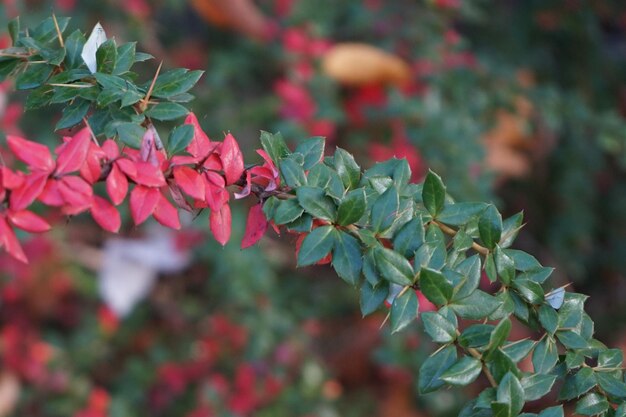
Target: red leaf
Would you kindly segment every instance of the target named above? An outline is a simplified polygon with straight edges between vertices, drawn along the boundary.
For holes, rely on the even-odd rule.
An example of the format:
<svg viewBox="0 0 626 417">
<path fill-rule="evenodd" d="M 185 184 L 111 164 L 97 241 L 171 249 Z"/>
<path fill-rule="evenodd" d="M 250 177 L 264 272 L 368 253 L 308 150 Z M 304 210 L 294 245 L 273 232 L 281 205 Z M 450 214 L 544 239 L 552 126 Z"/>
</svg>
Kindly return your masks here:
<svg viewBox="0 0 626 417">
<path fill-rule="evenodd" d="M 3 217 L 0 217 L 0 247 L 4 247 L 7 252 L 12 256 L 18 260 L 24 263 L 29 263 L 14 232 L 12 229 Z"/>
<path fill-rule="evenodd" d="M 157 204 L 153 214 L 154 218 L 162 225 L 177 230 L 179 230 L 181 227 L 178 210 L 173 206 L 163 194 L 160 194 L 160 198 Z"/>
<path fill-rule="evenodd" d="M 202 129 L 199 124 L 197 118 L 194 113 L 189 113 L 185 120 L 185 124 L 191 124 L 194 128 L 194 136 L 189 144 L 186 149 L 192 156 L 197 157 L 203 157 L 210 153 L 213 146 L 211 142 L 206 134 Z"/>
<path fill-rule="evenodd" d="M 187 194 L 193 198 L 199 200 L 205 200 L 205 187 L 204 182 L 200 174 L 195 170 L 189 167 L 183 166 L 173 168 L 174 178 L 178 186 Z"/>
<path fill-rule="evenodd" d="M 49 172 L 53 171 L 54 167 L 54 163 L 50 151 L 47 146 L 21 138 L 17 136 L 8 135 L 7 140 L 8 146 L 18 159 L 24 162 L 33 170 Z"/>
<path fill-rule="evenodd" d="M 185 198 L 179 186 L 172 180 L 168 180 L 168 184 L 171 196 L 174 201 L 178 207 L 189 212 L 193 211 L 193 208 L 189 204 Z"/>
<path fill-rule="evenodd" d="M 114 140 L 110 139 L 107 139 L 102 145 L 102 149 L 106 155 L 107 159 L 111 161 L 112 161 L 118 158 L 120 154 L 119 152 L 119 148 L 117 144 Z"/>
<path fill-rule="evenodd" d="M 49 206 L 61 206 L 65 204 L 65 201 L 59 190 L 59 184 L 57 180 L 49 178 L 46 183 L 44 188 L 38 198 L 40 201 Z"/>
<path fill-rule="evenodd" d="M 48 172 L 35 172 L 26 176 L 24 183 L 22 186 L 12 191 L 10 197 L 10 209 L 14 211 L 19 211 L 28 207 L 41 193 L 46 183 L 48 176 Z"/>
<path fill-rule="evenodd" d="M 94 194 L 91 209 L 91 214 L 96 223 L 105 230 L 113 233 L 117 233 L 121 225 L 121 218 L 119 213 L 115 207 L 107 200 Z"/>
<path fill-rule="evenodd" d="M 129 175 L 136 183 L 142 185 L 150 187 L 160 187 L 166 185 L 165 179 L 159 167 L 153 165 L 147 162 L 135 162 L 136 170 L 136 175 L 133 177 Z"/>
<path fill-rule="evenodd" d="M 90 130 L 87 128 L 83 128 L 67 142 L 62 145 L 57 151 L 58 155 L 57 160 L 56 174 L 65 174 L 79 170 L 85 162 L 91 141 L 90 134 Z"/>
<path fill-rule="evenodd" d="M 234 195 L 236 199 L 240 199 L 245 197 L 249 195 L 251 191 L 251 175 L 250 171 L 246 171 L 245 184 L 245 185 L 239 193 L 234 193 Z"/>
<path fill-rule="evenodd" d="M 265 162 L 264 166 L 267 166 L 272 172 L 274 176 L 274 177 L 278 177 L 279 172 L 274 163 L 267 153 L 263 150 L 259 148 L 256 152 L 263 158 Z"/>
<path fill-rule="evenodd" d="M 0 184 L 3 187 L 7 189 L 14 189 L 22 186 L 24 182 L 24 175 L 20 172 L 15 173 L 5 166 L 1 166 L 0 169 L 0 177 L 2 180 Z"/>
<path fill-rule="evenodd" d="M 124 200 L 128 191 L 128 181 L 125 175 L 118 167 L 116 163 L 113 163 L 111 170 L 106 180 L 106 186 L 107 192 L 113 203 L 116 206 L 122 203 Z"/>
<path fill-rule="evenodd" d="M 217 242 L 223 246 L 227 243 L 230 238 L 231 232 L 231 212 L 230 208 L 228 204 L 223 204 L 219 210 L 211 210 L 210 217 L 209 216 L 210 224 L 210 228 Z"/>
<path fill-rule="evenodd" d="M 224 188 L 225 184 L 224 179 L 219 174 L 212 172 L 206 172 L 205 175 L 206 182 L 205 183 L 205 199 L 212 211 L 218 211 L 229 199 L 228 191 Z"/>
<path fill-rule="evenodd" d="M 67 206 L 63 208 L 64 213 L 74 215 L 89 209 L 91 206 L 93 194 L 93 190 L 90 184 L 80 177 L 76 176 L 67 176 L 59 179 L 59 190 Z"/>
<path fill-rule="evenodd" d="M 30 211 L 26 210 L 16 212 L 10 211 L 8 214 L 8 220 L 16 227 L 25 231 L 33 233 L 37 233 L 44 232 L 50 230 L 50 226 L 44 219 Z"/>
<path fill-rule="evenodd" d="M 222 171 L 223 167 L 222 162 L 217 154 L 212 154 L 207 157 L 202 166 L 208 170 Z"/>
<path fill-rule="evenodd" d="M 135 224 L 138 225 L 142 223 L 153 213 L 160 198 L 160 191 L 157 189 L 138 185 L 132 190 L 130 197 L 130 207 L 131 215 Z"/>
<path fill-rule="evenodd" d="M 87 181 L 92 184 L 99 180 L 102 171 L 101 160 L 105 158 L 104 152 L 92 142 L 90 142 L 90 146 L 85 162 L 80 169 L 80 175 Z"/>
<path fill-rule="evenodd" d="M 129 177 L 133 179 L 137 176 L 137 167 L 136 167 L 134 162 L 128 159 L 124 158 L 120 158 L 115 161 L 115 164 L 119 167 L 121 171 Z"/>
<path fill-rule="evenodd" d="M 223 166 L 223 170 L 226 178 L 226 183 L 229 185 L 238 181 L 243 173 L 244 167 L 243 157 L 240 149 L 234 137 L 229 132 L 226 136 L 223 142 L 220 157 Z"/>
<path fill-rule="evenodd" d="M 245 233 L 240 247 L 243 249 L 251 246 L 258 242 L 266 232 L 268 226 L 268 222 L 263 211 L 262 204 L 257 204 L 250 209 L 247 220 Z"/>
</svg>

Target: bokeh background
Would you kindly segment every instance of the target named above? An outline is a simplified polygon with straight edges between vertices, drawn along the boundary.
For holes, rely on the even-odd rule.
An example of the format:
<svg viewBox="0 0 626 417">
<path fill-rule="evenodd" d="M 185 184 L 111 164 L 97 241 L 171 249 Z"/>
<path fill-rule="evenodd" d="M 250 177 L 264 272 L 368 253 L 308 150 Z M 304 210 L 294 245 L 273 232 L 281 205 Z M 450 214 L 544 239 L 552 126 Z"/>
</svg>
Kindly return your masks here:
<svg viewBox="0 0 626 417">
<path fill-rule="evenodd" d="M 0 5 L 0 27 L 19 14 L 25 27 L 52 14 L 72 16 L 71 28 L 89 33 L 98 20 L 111 38 L 138 42 L 138 49 L 157 57 L 138 68 L 145 79 L 153 75 L 161 59 L 166 67 L 180 66 L 207 71 L 193 92 L 197 97 L 192 107 L 209 135 L 216 138 L 232 131 L 249 157 L 258 146 L 259 130 L 280 131 L 288 140 L 325 135 L 328 149 L 340 146 L 354 153 L 363 166 L 395 156 L 407 158 L 417 182 L 429 167 L 439 173 L 456 199 L 494 201 L 506 216 L 524 210 L 526 224 L 517 246 L 535 255 L 542 263 L 556 267 L 554 286 L 570 283 L 577 291 L 592 295 L 587 304 L 600 340 L 618 347 L 626 346 L 626 171 L 626 3 L 618 0 L 304 0 L 4 0 Z M 294 236 L 269 233 L 258 246 L 242 252 L 237 242 L 244 230 L 246 206 L 234 211 L 234 240 L 223 248 L 208 238 L 206 217 L 188 218 L 184 232 L 172 233 L 153 224 L 134 229 L 128 219 L 119 237 L 103 233 L 87 218 L 57 219 L 53 233 L 24 239 L 31 265 L 25 266 L 0 253 L 0 416 L 41 417 L 178 417 L 242 416 L 374 417 L 453 416 L 479 388 L 417 396 L 416 378 L 419 365 L 432 349 L 416 324 L 394 337 L 381 324 L 386 313 L 360 318 L 357 295 L 324 266 L 295 270 Z M 7 82 L 0 84 L 0 153 L 7 133 L 50 144 L 59 140 L 53 129 L 60 110 L 23 112 L 25 98 Z M 9 42 L 7 33 L 0 30 L 0 48 Z M 549 403 L 530 404 L 538 410 Z"/>
</svg>

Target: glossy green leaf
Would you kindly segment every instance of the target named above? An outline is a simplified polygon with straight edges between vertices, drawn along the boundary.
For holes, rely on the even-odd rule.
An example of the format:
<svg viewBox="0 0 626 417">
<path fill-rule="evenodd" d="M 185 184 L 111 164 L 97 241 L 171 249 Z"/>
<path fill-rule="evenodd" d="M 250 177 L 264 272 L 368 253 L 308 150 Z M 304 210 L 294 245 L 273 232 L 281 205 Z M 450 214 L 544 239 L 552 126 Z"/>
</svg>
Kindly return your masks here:
<svg viewBox="0 0 626 417">
<path fill-rule="evenodd" d="M 351 154 L 341 148 L 337 148 L 334 157 L 334 166 L 345 188 L 349 190 L 357 187 L 359 183 L 361 175 L 361 171 L 359 166 L 356 162 Z"/>
<path fill-rule="evenodd" d="M 456 338 L 456 326 L 440 313 L 429 311 L 430 312 L 425 312 L 421 315 L 425 331 L 435 343 L 448 343 L 454 341 Z"/>
<path fill-rule="evenodd" d="M 321 163 L 316 165 L 310 169 L 307 175 L 307 181 L 309 186 L 317 187 L 322 189 L 326 188 L 330 181 L 331 177 L 331 168 L 324 164 Z"/>
<path fill-rule="evenodd" d="M 535 345 L 535 341 L 527 339 L 525 340 L 520 340 L 506 345 L 501 348 L 501 351 L 510 358 L 513 362 L 517 363 L 523 359 L 528 355 Z"/>
<path fill-rule="evenodd" d="M 389 281 L 401 285 L 412 285 L 414 280 L 414 275 L 413 270 L 408 260 L 396 252 L 390 249 L 379 246 L 374 249 L 374 258 L 377 269 L 381 276 L 382 276 Z"/>
<path fill-rule="evenodd" d="M 115 75 L 121 75 L 127 73 L 135 62 L 136 48 L 136 42 L 130 42 L 117 47 L 117 58 L 115 66 L 112 73 Z"/>
<path fill-rule="evenodd" d="M 148 117 L 158 120 L 162 121 L 166 121 L 173 120 L 181 118 L 185 116 L 189 113 L 188 109 L 180 104 L 171 102 L 162 102 L 148 108 L 145 113 Z"/>
<path fill-rule="evenodd" d="M 520 296 L 528 302 L 532 304 L 539 304 L 543 303 L 544 299 L 544 292 L 540 284 L 530 280 L 523 279 L 519 279 L 519 278 L 513 281 L 513 288 L 518 292 Z"/>
<path fill-rule="evenodd" d="M 77 68 L 83 65 L 83 60 L 81 56 L 86 40 L 84 35 L 80 30 L 76 30 L 65 39 L 65 47 L 66 51 L 65 58 L 65 64 L 67 69 L 72 69 Z"/>
<path fill-rule="evenodd" d="M 410 289 L 394 299 L 390 311 L 390 320 L 392 333 L 398 332 L 408 326 L 417 316 L 419 303 L 415 292 Z"/>
<path fill-rule="evenodd" d="M 364 189 L 357 189 L 347 193 L 339 205 L 337 212 L 337 222 L 339 225 L 346 226 L 357 222 L 364 215 L 366 208 L 366 197 Z"/>
<path fill-rule="evenodd" d="M 452 286 L 440 272 L 426 268 L 422 268 L 419 275 L 419 279 L 420 289 L 427 299 L 437 305 L 445 305 L 452 298 L 453 288 Z"/>
<path fill-rule="evenodd" d="M 460 316 L 467 319 L 476 320 L 484 319 L 488 316 L 500 306 L 501 302 L 494 297 L 480 290 L 475 290 L 473 293 L 463 299 L 455 300 L 449 306 Z"/>
<path fill-rule="evenodd" d="M 587 341 L 578 334 L 573 331 L 569 330 L 560 330 L 555 333 L 558 339 L 566 348 L 571 349 L 587 349 L 588 345 Z"/>
<path fill-rule="evenodd" d="M 65 107 L 62 113 L 62 118 L 56 123 L 55 130 L 63 129 L 71 127 L 81 122 L 86 115 L 90 107 L 91 103 L 88 101 L 81 99 L 76 99 L 73 103 Z"/>
<path fill-rule="evenodd" d="M 512 282 L 515 277 L 515 265 L 514 260 L 510 257 L 497 245 L 494 252 L 494 259 L 497 273 L 500 278 L 504 284 L 508 285 Z"/>
<path fill-rule="evenodd" d="M 323 157 L 325 141 L 323 137 L 312 137 L 307 139 L 302 140 L 298 145 L 295 150 L 296 153 L 302 154 L 304 158 L 303 167 L 307 171 L 320 162 Z"/>
<path fill-rule="evenodd" d="M 436 219 L 443 223 L 454 226 L 459 226 L 467 223 L 471 220 L 478 217 L 487 206 L 487 204 L 478 202 L 464 202 L 447 205 L 442 210 L 438 215 Z"/>
<path fill-rule="evenodd" d="M 338 231 L 338 236 L 335 242 L 333 254 L 332 264 L 337 274 L 348 283 L 355 286 L 358 282 L 360 277 L 362 266 L 362 250 L 359 241 L 344 231 Z"/>
<path fill-rule="evenodd" d="M 577 328 L 581 323 L 583 319 L 584 303 L 588 297 L 581 294 L 569 293 L 565 293 L 564 302 L 558 312 L 559 320 L 559 328 Z"/>
<path fill-rule="evenodd" d="M 396 218 L 399 206 L 399 197 L 395 186 L 391 186 L 382 194 L 376 199 L 372 206 L 371 213 L 371 230 L 378 233 L 383 232 L 391 226 Z"/>
<path fill-rule="evenodd" d="M 577 403 L 576 407 L 575 412 L 580 415 L 589 416 L 597 415 L 602 413 L 609 409 L 610 405 L 605 397 L 599 394 L 595 393 L 590 393 L 584 397 Z"/>
<path fill-rule="evenodd" d="M 593 370 L 586 367 L 582 368 L 573 375 L 567 376 L 559 394 L 559 400 L 571 400 L 584 394 L 590 390 L 596 385 L 597 381 Z"/>
<path fill-rule="evenodd" d="M 546 409 L 545 409 L 539 413 L 539 417 L 564 417 L 563 407 L 564 406 L 560 405 L 558 406 L 550 407 Z"/>
<path fill-rule="evenodd" d="M 447 383 L 452 385 L 465 386 L 475 381 L 480 374 L 482 369 L 482 365 L 480 360 L 467 356 L 461 358 L 453 365 L 441 375 L 441 379 Z"/>
<path fill-rule="evenodd" d="M 502 231 L 502 219 L 500 214 L 494 205 L 488 205 L 479 218 L 478 226 L 480 238 L 484 245 L 489 249 L 494 249 L 500 240 Z"/>
<path fill-rule="evenodd" d="M 474 324 L 464 329 L 460 336 L 458 340 L 460 345 L 466 348 L 474 348 L 486 346 L 489 342 L 491 334 L 494 329 L 494 325 L 480 324 Z"/>
<path fill-rule="evenodd" d="M 53 66 L 41 63 L 36 64 L 29 64 L 23 72 L 18 75 L 15 81 L 15 86 L 17 90 L 23 90 L 36 88 L 42 85 L 50 76 L 53 70 Z"/>
<path fill-rule="evenodd" d="M 464 277 L 464 279 L 455 290 L 453 297 L 454 300 L 462 299 L 470 295 L 473 291 L 477 289 L 480 283 L 481 275 L 481 261 L 479 255 L 474 255 L 459 263 L 455 269 L 458 272 Z"/>
<path fill-rule="evenodd" d="M 313 219 L 310 215 L 305 213 L 300 216 L 296 219 L 284 225 L 290 231 L 301 233 L 303 232 L 307 232 L 311 231 L 313 223 Z"/>
<path fill-rule="evenodd" d="M 365 252 L 363 259 L 363 264 L 362 268 L 363 274 L 370 285 L 374 286 L 378 286 L 383 279 L 378 270 L 375 260 L 374 254 L 375 250 L 374 249 L 370 249 Z"/>
<path fill-rule="evenodd" d="M 621 349 L 607 349 L 602 351 L 598 355 L 598 367 L 607 368 L 617 368 L 622 366 L 623 360 L 623 353 Z"/>
<path fill-rule="evenodd" d="M 260 137 L 260 141 L 262 146 L 265 151 L 274 162 L 274 163 L 278 163 L 281 159 L 290 154 L 290 152 L 281 134 L 279 133 L 273 134 L 265 131 L 261 131 Z"/>
<path fill-rule="evenodd" d="M 502 221 L 502 232 L 499 244 L 503 248 L 508 248 L 513 243 L 522 227 L 523 217 L 523 213 L 520 212 Z"/>
<path fill-rule="evenodd" d="M 421 395 L 435 391 L 445 385 L 445 382 L 441 379 L 441 375 L 447 370 L 456 362 L 457 354 L 456 347 L 452 346 L 448 346 L 433 354 L 424 361 L 420 368 L 418 378 L 418 389 Z"/>
<path fill-rule="evenodd" d="M 363 316 L 367 316 L 377 310 L 384 302 L 388 295 L 388 287 L 384 285 L 371 286 L 367 281 L 361 286 L 360 293 L 360 308 Z"/>
<path fill-rule="evenodd" d="M 550 334 L 554 334 L 558 328 L 558 317 L 557 313 L 551 306 L 547 304 L 543 304 L 539 309 L 538 314 L 539 321 L 545 330 Z"/>
<path fill-rule="evenodd" d="M 114 39 L 108 39 L 98 47 L 96 54 L 97 72 L 106 74 L 110 74 L 112 73 L 117 61 L 117 47 L 115 43 Z"/>
<path fill-rule="evenodd" d="M 524 390 L 519 380 L 514 374 L 509 372 L 500 381 L 497 390 L 496 399 L 498 403 L 507 405 L 509 409 L 508 411 L 508 415 L 513 416 L 517 416 L 524 406 Z"/>
<path fill-rule="evenodd" d="M 192 125 L 185 124 L 175 127 L 171 132 L 167 144 L 167 150 L 170 155 L 175 155 L 181 153 L 190 143 L 194 136 L 194 130 Z"/>
<path fill-rule="evenodd" d="M 303 241 L 297 256 L 297 262 L 298 266 L 305 266 L 314 264 L 325 257 L 334 247 L 337 237 L 337 231 L 331 226 L 322 226 L 313 230 L 307 235 Z"/>
<path fill-rule="evenodd" d="M 273 215 L 273 219 L 277 225 L 281 225 L 289 223 L 294 221 L 299 218 L 303 214 L 304 210 L 300 205 L 296 199 L 289 199 L 285 200 L 278 200 L 275 204 Z"/>
<path fill-rule="evenodd" d="M 595 375 L 598 383 L 602 390 L 611 396 L 617 398 L 626 399 L 626 384 L 621 380 L 617 378 L 611 373 L 601 372 L 597 372 Z"/>
<path fill-rule="evenodd" d="M 542 374 L 550 372 L 556 364 L 558 359 L 558 354 L 556 344 L 549 337 L 545 337 L 539 342 L 538 342 L 533 351 L 532 360 L 535 373 L 542 373 Z"/>
<path fill-rule="evenodd" d="M 503 253 L 513 259 L 515 265 L 515 269 L 519 271 L 525 272 L 535 270 L 542 267 L 537 259 L 531 255 L 523 251 L 514 249 L 502 249 Z"/>
<path fill-rule="evenodd" d="M 323 189 L 315 187 L 301 186 L 296 189 L 297 200 L 307 213 L 311 214 L 315 218 L 331 221 L 334 221 L 336 217 L 336 206 L 332 199 L 327 196 L 326 195 Z"/>
<path fill-rule="evenodd" d="M 525 401 L 531 401 L 539 399 L 549 393 L 556 380 L 556 375 L 536 374 L 531 374 L 522 378 L 520 382 L 524 390 L 524 395 Z"/>
<path fill-rule="evenodd" d="M 292 157 L 286 157 L 279 162 L 280 171 L 286 183 L 289 187 L 294 188 L 301 186 L 308 184 L 307 183 L 303 167 Z"/>
<path fill-rule="evenodd" d="M 511 321 L 507 318 L 505 318 L 500 321 L 491 334 L 487 350 L 487 356 L 496 349 L 503 345 L 508 337 L 511 331 L 512 326 Z"/>
<path fill-rule="evenodd" d="M 116 128 L 117 133 L 119 137 L 120 141 L 134 149 L 138 149 L 141 144 L 142 138 L 145 132 L 144 128 L 134 123 L 127 122 L 125 123 L 120 123 Z"/>
<path fill-rule="evenodd" d="M 432 216 L 435 217 L 443 210 L 445 199 L 446 189 L 440 177 L 432 171 L 430 169 L 424 180 L 422 191 L 422 200 L 425 207 Z"/>
<path fill-rule="evenodd" d="M 166 72 L 158 76 L 154 84 L 152 95 L 154 97 L 167 99 L 186 92 L 192 88 L 199 80 L 203 73 L 203 71 L 191 71 L 182 68 L 178 68 Z"/>
</svg>

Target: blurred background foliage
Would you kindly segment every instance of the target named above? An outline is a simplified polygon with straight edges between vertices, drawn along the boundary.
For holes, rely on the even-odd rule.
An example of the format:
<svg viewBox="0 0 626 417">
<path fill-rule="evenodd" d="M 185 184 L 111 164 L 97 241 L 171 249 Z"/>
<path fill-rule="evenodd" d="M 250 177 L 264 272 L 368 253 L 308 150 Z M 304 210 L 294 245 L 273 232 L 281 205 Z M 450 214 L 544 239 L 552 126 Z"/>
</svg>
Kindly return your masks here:
<svg viewBox="0 0 626 417">
<path fill-rule="evenodd" d="M 591 295 L 589 308 L 602 341 L 625 345 L 626 214 L 626 5 L 622 1 L 540 0 L 339 0 L 103 0 L 4 0 L 0 6 L 0 26 L 19 14 L 25 27 L 53 13 L 73 17 L 70 26 L 88 32 L 100 20 L 108 35 L 122 41 L 138 41 L 138 49 L 157 57 L 141 66 L 142 78 L 152 77 L 161 59 L 166 67 L 180 66 L 207 71 L 196 88 L 193 108 L 206 131 L 217 139 L 230 130 L 252 158 L 260 130 L 279 131 L 288 139 L 325 135 L 328 147 L 340 146 L 354 153 L 363 165 L 395 156 L 407 158 L 418 181 L 430 167 L 444 178 L 451 194 L 461 200 L 492 200 L 508 215 L 524 210 L 526 225 L 518 245 L 558 271 L 556 285 L 572 282 L 577 291 Z M 120 238 L 111 238 L 85 219 L 75 218 L 43 237 L 31 238 L 25 246 L 32 265 L 21 266 L 0 254 L 0 355 L 0 416 L 188 416 L 453 416 L 474 392 L 448 391 L 417 397 L 415 373 L 430 348 L 415 328 L 393 337 L 379 328 L 383 314 L 363 321 L 359 316 L 356 295 L 323 266 L 295 271 L 292 236 L 273 234 L 243 253 L 234 242 L 222 248 L 202 235 L 208 223 L 202 216 L 188 220 L 186 231 L 175 236 L 159 229 L 126 227 Z M 60 111 L 22 112 L 24 96 L 6 83 L 0 85 L 0 137 L 18 133 L 53 146 L 59 137 L 52 129 Z M 236 237 L 242 234 L 246 208 L 235 213 Z"/>
</svg>

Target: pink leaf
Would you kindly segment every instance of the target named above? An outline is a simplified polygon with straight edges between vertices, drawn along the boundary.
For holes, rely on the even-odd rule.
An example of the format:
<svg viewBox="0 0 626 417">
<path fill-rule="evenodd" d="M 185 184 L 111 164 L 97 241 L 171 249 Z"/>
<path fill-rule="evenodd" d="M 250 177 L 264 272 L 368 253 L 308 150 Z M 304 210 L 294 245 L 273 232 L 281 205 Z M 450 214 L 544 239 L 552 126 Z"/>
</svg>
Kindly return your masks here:
<svg viewBox="0 0 626 417">
<path fill-rule="evenodd" d="M 189 204 L 185 198 L 179 186 L 172 180 L 168 180 L 168 184 L 171 196 L 174 201 L 178 207 L 189 212 L 193 211 L 193 208 Z"/>
<path fill-rule="evenodd" d="M 223 166 L 223 170 L 226 178 L 226 183 L 229 185 L 238 181 L 243 173 L 244 167 L 243 157 L 240 149 L 233 135 L 229 133 L 226 136 L 223 142 L 220 157 Z"/>
<path fill-rule="evenodd" d="M 115 162 L 123 173 L 134 180 L 135 177 L 136 179 L 137 173 L 137 168 L 134 162 L 126 158 L 120 158 L 115 161 Z"/>
<path fill-rule="evenodd" d="M 230 208 L 228 204 L 223 204 L 219 210 L 211 210 L 210 217 L 209 216 L 210 224 L 210 228 L 217 242 L 223 246 L 227 243 L 230 238 L 231 232 L 231 212 Z"/>
<path fill-rule="evenodd" d="M 114 140 L 110 139 L 107 139 L 102 145 L 102 149 L 106 155 L 106 156 L 110 161 L 114 160 L 118 158 L 120 154 L 119 152 L 119 148 L 117 144 Z"/>
<path fill-rule="evenodd" d="M 257 204 L 250 209 L 247 220 L 245 233 L 240 247 L 243 249 L 251 246 L 258 242 L 266 232 L 268 226 L 268 222 L 263 211 L 262 204 Z"/>
<path fill-rule="evenodd" d="M 113 203 L 116 206 L 122 203 L 124 200 L 128 191 L 128 181 L 125 175 L 118 167 L 116 163 L 113 163 L 111 170 L 106 180 L 106 186 L 107 192 Z"/>
<path fill-rule="evenodd" d="M 178 210 L 173 206 L 163 194 L 160 194 L 160 198 L 157 204 L 153 214 L 154 218 L 162 225 L 177 230 L 179 230 L 181 227 Z"/>
<path fill-rule="evenodd" d="M 245 197 L 249 195 L 251 191 L 251 173 L 248 171 L 246 171 L 245 181 L 245 185 L 239 193 L 234 193 L 234 195 L 236 199 L 240 199 Z"/>
<path fill-rule="evenodd" d="M 206 202 L 213 211 L 218 211 L 229 199 L 229 195 L 226 189 L 224 179 L 219 174 L 212 172 L 205 172 L 205 198 Z"/>
<path fill-rule="evenodd" d="M 50 230 L 50 226 L 44 219 L 30 211 L 26 210 L 14 212 L 9 212 L 8 217 L 8 221 L 16 227 L 25 231 L 33 233 L 37 233 L 44 232 Z"/>
<path fill-rule="evenodd" d="M 192 156 L 197 157 L 204 157 L 210 153 L 213 146 L 211 142 L 206 134 L 202 129 L 199 124 L 197 118 L 194 113 L 189 113 L 185 121 L 185 124 L 191 124 L 194 128 L 194 136 L 189 144 L 186 149 Z"/>
<path fill-rule="evenodd" d="M 157 189 L 138 185 L 132 190 L 130 197 L 130 207 L 131 215 L 135 224 L 138 225 L 142 223 L 153 213 L 160 198 L 160 191 Z"/>
<path fill-rule="evenodd" d="M 2 180 L 0 184 L 3 187 L 7 189 L 14 189 L 20 187 L 24 184 L 24 175 L 20 172 L 13 172 L 7 167 L 3 165 L 0 169 L 0 177 Z"/>
<path fill-rule="evenodd" d="M 200 174 L 195 170 L 189 167 L 184 166 L 174 167 L 173 172 L 174 178 L 178 186 L 187 194 L 191 197 L 198 200 L 205 200 L 205 187 L 204 182 Z"/>
<path fill-rule="evenodd" d="M 0 247 L 4 247 L 5 250 L 12 256 L 18 260 L 24 263 L 29 263 L 16 236 L 12 229 L 3 217 L 0 217 Z"/>
<path fill-rule="evenodd" d="M 140 147 L 140 156 L 141 160 L 149 163 L 155 166 L 159 165 L 157 154 L 157 148 L 156 143 L 158 135 L 153 125 L 150 125 L 144 134 Z"/>
<path fill-rule="evenodd" d="M 39 171 L 52 172 L 54 168 L 54 163 L 50 151 L 47 146 L 21 138 L 17 136 L 7 135 L 7 142 L 9 147 L 16 157 L 28 165 L 33 170 Z"/>
<path fill-rule="evenodd" d="M 136 175 L 134 176 L 128 175 L 138 184 L 150 187 L 160 187 L 166 185 L 165 179 L 159 167 L 153 165 L 147 162 L 135 162 L 136 170 Z"/>
<path fill-rule="evenodd" d="M 65 204 L 65 201 L 59 190 L 59 182 L 55 179 L 49 178 L 46 183 L 44 188 L 38 198 L 40 201 L 49 206 L 61 206 Z"/>
<path fill-rule="evenodd" d="M 90 208 L 92 202 L 93 192 L 91 185 L 81 178 L 76 176 L 67 176 L 59 179 L 59 190 L 65 202 L 64 213 L 74 215 L 84 211 Z"/>
<path fill-rule="evenodd" d="M 89 128 L 83 128 L 68 141 L 61 146 L 58 150 L 57 166 L 55 171 L 57 175 L 78 171 L 84 163 L 91 143 L 90 132 Z"/>
<path fill-rule="evenodd" d="M 119 213 L 115 207 L 107 200 L 97 195 L 94 195 L 91 207 L 91 214 L 96 223 L 105 230 L 113 233 L 117 233 L 121 225 L 121 218 Z"/>
<path fill-rule="evenodd" d="M 26 176 L 24 183 L 20 188 L 13 190 L 10 196 L 10 208 L 14 211 L 19 211 L 28 207 L 41 193 L 46 183 L 48 176 L 48 172 L 35 172 Z"/>
</svg>

